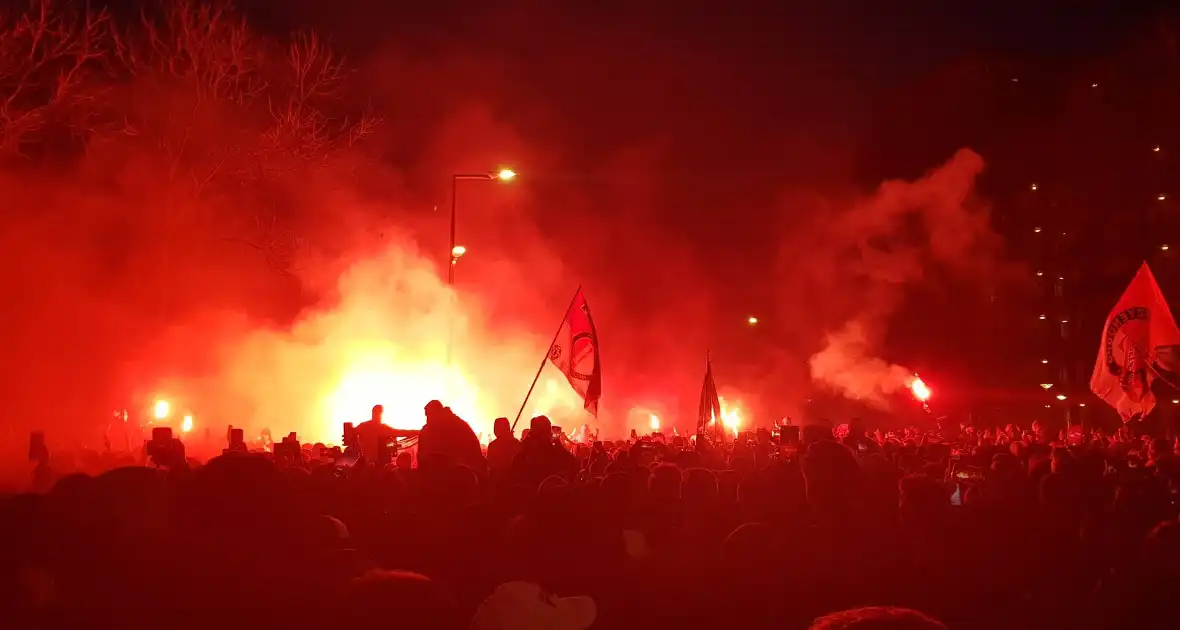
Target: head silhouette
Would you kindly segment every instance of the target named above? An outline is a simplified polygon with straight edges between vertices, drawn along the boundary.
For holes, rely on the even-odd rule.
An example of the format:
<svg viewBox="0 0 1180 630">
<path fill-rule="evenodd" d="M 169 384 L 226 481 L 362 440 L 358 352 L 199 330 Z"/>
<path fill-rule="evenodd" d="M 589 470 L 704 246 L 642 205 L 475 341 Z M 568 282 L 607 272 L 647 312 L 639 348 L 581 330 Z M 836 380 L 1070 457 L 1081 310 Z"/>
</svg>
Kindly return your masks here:
<svg viewBox="0 0 1180 630">
<path fill-rule="evenodd" d="M 534 440 L 545 441 L 552 439 L 552 424 L 549 418 L 543 415 L 539 415 L 531 419 L 529 437 Z"/>
</svg>

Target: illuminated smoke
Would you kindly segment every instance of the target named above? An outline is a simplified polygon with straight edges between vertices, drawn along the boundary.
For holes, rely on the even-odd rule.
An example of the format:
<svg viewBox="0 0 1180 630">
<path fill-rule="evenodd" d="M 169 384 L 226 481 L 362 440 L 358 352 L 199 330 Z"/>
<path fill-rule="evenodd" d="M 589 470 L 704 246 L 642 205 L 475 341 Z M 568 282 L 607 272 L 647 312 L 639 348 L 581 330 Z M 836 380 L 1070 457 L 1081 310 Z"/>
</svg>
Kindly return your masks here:
<svg viewBox="0 0 1180 630">
<path fill-rule="evenodd" d="M 824 284 L 840 295 L 831 309 L 839 313 L 824 337 L 822 348 L 809 358 L 810 376 L 814 382 L 846 397 L 882 407 L 888 406 L 886 396 L 909 386 L 915 372 L 878 356 L 891 319 L 901 307 L 905 291 L 926 280 L 931 271 L 959 281 L 970 280 L 988 260 L 994 236 L 989 227 L 986 210 L 971 198 L 972 187 L 984 165 L 981 156 L 964 148 L 943 165 L 914 182 L 890 181 L 883 183 L 873 197 L 853 204 L 848 210 L 824 221 L 822 244 L 813 268 L 817 270 L 816 285 Z"/>
<path fill-rule="evenodd" d="M 240 408 L 251 410 L 252 425 L 286 427 L 318 440 L 337 441 L 344 422 L 358 423 L 368 419 L 372 405 L 383 404 L 385 422 L 396 427 L 414 429 L 422 427 L 424 404 L 433 399 L 442 400 L 479 432 L 491 436 L 494 417 L 514 416 L 548 342 L 530 333 L 497 326 L 494 335 L 481 317 L 476 297 L 456 294 L 440 279 L 435 266 L 419 255 L 410 242 L 402 241 L 380 255 L 358 261 L 341 276 L 338 285 L 339 301 L 308 311 L 288 330 L 255 330 L 225 345 L 223 387 Z M 525 412 L 553 414 L 556 425 L 581 411 L 581 402 L 569 386 L 546 373 L 538 385 Z M 452 361 L 449 368 L 446 361 L 448 338 L 452 340 Z M 566 424 L 580 424 L 585 421 L 579 414 Z"/>
<path fill-rule="evenodd" d="M 887 395 L 908 387 L 913 378 L 911 371 L 900 365 L 892 364 L 873 355 L 874 345 L 866 335 L 859 321 L 850 321 L 841 329 L 826 336 L 823 349 L 811 357 L 810 364 L 812 378 L 849 398 L 869 403 L 884 408 L 888 406 Z"/>
</svg>

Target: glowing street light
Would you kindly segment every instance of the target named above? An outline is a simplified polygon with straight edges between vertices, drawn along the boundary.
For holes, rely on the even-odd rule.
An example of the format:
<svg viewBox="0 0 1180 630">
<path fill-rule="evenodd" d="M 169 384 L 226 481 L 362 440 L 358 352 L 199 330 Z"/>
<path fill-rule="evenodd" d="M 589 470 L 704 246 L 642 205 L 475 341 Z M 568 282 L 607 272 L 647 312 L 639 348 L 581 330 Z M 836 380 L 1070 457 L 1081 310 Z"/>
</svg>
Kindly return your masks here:
<svg viewBox="0 0 1180 630">
<path fill-rule="evenodd" d="M 450 258 L 450 263 L 448 267 L 448 286 L 454 287 L 455 282 L 455 270 L 459 257 L 466 253 L 466 247 L 456 244 L 457 193 L 459 180 L 477 180 L 511 182 L 518 176 L 514 170 L 502 167 L 499 171 L 472 174 L 458 173 L 452 175 L 452 183 L 449 231 L 449 244 L 448 251 Z M 451 362 L 453 339 L 454 308 L 448 316 L 448 337 L 446 351 L 447 378 L 449 379 Z"/>
<path fill-rule="evenodd" d="M 1041 362 L 1043 364 L 1048 364 L 1049 362 L 1049 360 L 1047 359 L 1042 359 Z"/>
<path fill-rule="evenodd" d="M 503 168 L 497 171 L 484 173 L 461 173 L 452 175 L 452 192 L 451 199 L 449 241 L 450 264 L 448 274 L 448 285 L 454 286 L 455 276 L 454 267 L 459 256 L 466 252 L 466 248 L 456 245 L 457 190 L 459 180 L 485 180 L 509 182 L 515 180 L 517 174 L 513 169 Z"/>
<path fill-rule="evenodd" d="M 752 326 L 757 325 L 759 321 L 757 317 L 753 316 L 749 316 L 747 319 L 747 323 Z"/>
<path fill-rule="evenodd" d="M 1067 396 L 1063 394 L 1058 394 L 1056 397 L 1057 400 L 1062 401 L 1066 400 Z"/>
<path fill-rule="evenodd" d="M 1043 389 L 1047 391 L 1053 387 L 1053 383 L 1041 383 L 1040 385 Z"/>
</svg>

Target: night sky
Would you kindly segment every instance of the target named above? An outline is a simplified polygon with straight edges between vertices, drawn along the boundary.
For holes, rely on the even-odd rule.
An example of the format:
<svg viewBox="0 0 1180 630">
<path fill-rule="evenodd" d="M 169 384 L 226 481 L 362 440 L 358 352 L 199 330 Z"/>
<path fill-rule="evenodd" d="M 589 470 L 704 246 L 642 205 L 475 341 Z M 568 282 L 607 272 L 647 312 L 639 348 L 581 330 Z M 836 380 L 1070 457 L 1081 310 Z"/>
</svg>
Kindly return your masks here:
<svg viewBox="0 0 1180 630">
<path fill-rule="evenodd" d="M 767 391 L 773 407 L 801 397 L 791 384 L 807 380 L 807 358 L 857 303 L 856 290 L 840 284 L 850 267 L 822 268 L 851 243 L 823 239 L 825 222 L 892 179 L 918 179 L 967 147 L 981 154 L 985 169 L 972 190 L 985 203 L 997 246 L 974 259 L 970 282 L 935 270 L 900 284 L 883 319 L 882 355 L 927 374 L 948 407 L 1036 397 L 1049 369 L 1055 381 L 1081 389 L 1102 315 L 1141 259 L 1152 258 L 1167 293 L 1180 279 L 1159 238 L 1178 225 L 1161 199 L 1178 172 L 1169 158 L 1180 137 L 1169 120 L 1180 100 L 1164 35 L 1177 16 L 1164 2 L 1077 7 L 1063 3 L 909 3 L 809 2 L 672 7 L 668 3 L 426 2 L 244 0 L 249 28 L 285 43 L 295 31 L 315 30 L 349 60 L 349 107 L 367 103 L 383 124 L 365 143 L 367 176 L 357 175 L 350 191 L 383 208 L 379 218 L 412 230 L 419 249 L 436 258 L 447 246 L 437 211 L 450 201 L 449 174 L 509 164 L 523 173 L 515 191 L 462 188 L 461 237 L 478 255 L 465 259 L 460 282 L 494 281 L 481 297 L 492 316 L 526 321 L 532 330 L 577 281 L 586 286 L 603 330 L 611 330 L 613 371 L 607 390 L 690 389 L 700 380 L 696 357 L 711 348 L 720 374 L 743 387 Z M 259 287 L 225 282 L 196 266 L 190 302 L 229 303 L 281 323 L 330 296 L 259 270 Z M 333 241 L 354 224 L 334 216 L 331 204 L 301 204 L 308 196 L 275 186 L 295 230 L 344 252 L 355 242 Z M 139 250 L 110 240 L 89 243 L 105 260 Z M 134 25 L 141 3 L 111 0 L 120 23 Z M 1045 313 L 1074 327 L 1055 336 L 1035 327 Z M 120 107 L 150 103 L 129 76 L 116 77 L 132 90 Z M 164 278 L 159 292 L 181 305 L 179 282 Z M 95 175 L 79 167 L 69 175 L 76 186 L 89 185 Z M 157 254 L 145 245 L 141 267 L 158 268 Z M 131 295 L 147 295 L 142 286 L 110 280 Z M 226 117 L 234 123 L 255 124 L 253 111 Z M 762 322 L 753 330 L 742 324 L 750 314 Z M 130 191 L 126 175 L 109 176 Z M 210 126 L 209 137 L 235 126 Z M 907 227 L 892 236 L 904 247 Z M 64 299 L 41 306 L 55 313 Z M 227 289 L 221 298 L 200 292 Z"/>
</svg>

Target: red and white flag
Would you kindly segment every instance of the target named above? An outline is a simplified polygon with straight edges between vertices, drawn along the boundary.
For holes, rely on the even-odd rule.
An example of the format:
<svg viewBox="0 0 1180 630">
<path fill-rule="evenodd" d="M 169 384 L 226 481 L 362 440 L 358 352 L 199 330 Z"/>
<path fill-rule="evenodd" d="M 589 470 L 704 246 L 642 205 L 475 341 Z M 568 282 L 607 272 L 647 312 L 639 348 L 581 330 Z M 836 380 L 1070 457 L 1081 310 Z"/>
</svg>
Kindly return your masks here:
<svg viewBox="0 0 1180 630">
<path fill-rule="evenodd" d="M 580 288 L 571 303 L 561 327 L 549 351 L 548 360 L 561 370 L 574 390 L 582 397 L 586 410 L 596 417 L 602 388 L 599 355 L 599 345 L 595 327 L 584 295 Z"/>
<path fill-rule="evenodd" d="M 1162 374 L 1170 375 L 1176 368 L 1177 353 L 1180 348 L 1180 331 L 1148 265 L 1144 263 L 1106 319 L 1100 346 L 1090 385 L 1094 393 L 1117 410 L 1125 421 L 1137 414 L 1148 414 L 1156 404 L 1151 390 L 1152 382 Z"/>
</svg>

